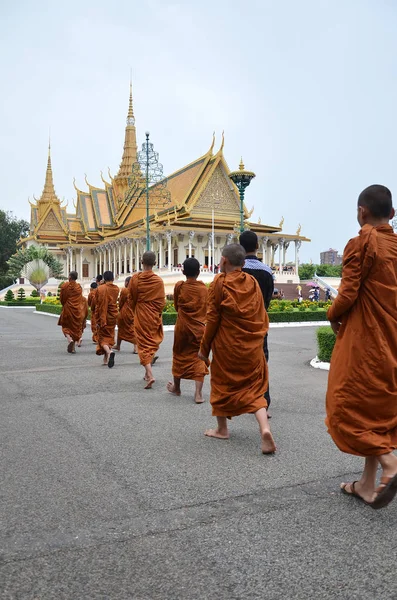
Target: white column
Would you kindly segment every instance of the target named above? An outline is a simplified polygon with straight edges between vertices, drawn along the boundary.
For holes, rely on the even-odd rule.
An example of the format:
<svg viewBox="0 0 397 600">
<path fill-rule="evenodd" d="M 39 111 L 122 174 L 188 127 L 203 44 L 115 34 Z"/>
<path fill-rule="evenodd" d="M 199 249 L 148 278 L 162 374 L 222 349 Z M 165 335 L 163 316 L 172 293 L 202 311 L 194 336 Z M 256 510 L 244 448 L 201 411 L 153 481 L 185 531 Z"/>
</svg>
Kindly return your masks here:
<svg viewBox="0 0 397 600">
<path fill-rule="evenodd" d="M 279 273 L 282 274 L 283 267 L 282 260 L 282 252 L 284 244 L 284 240 L 280 238 L 279 243 Z"/>
<path fill-rule="evenodd" d="M 80 271 L 79 276 L 80 274 L 80 280 L 82 280 L 83 276 L 83 247 L 80 247 Z"/>
<path fill-rule="evenodd" d="M 94 271 L 94 277 L 96 277 L 98 273 L 98 254 L 96 248 L 94 251 L 95 262 Z"/>
<path fill-rule="evenodd" d="M 170 232 L 166 232 L 167 239 L 168 243 L 168 270 L 171 271 L 172 271 L 172 255 L 171 257 L 172 251 L 172 233 Z"/>
<path fill-rule="evenodd" d="M 119 241 L 118 244 L 118 267 L 117 271 L 119 276 L 122 272 L 121 257 L 122 259 L 121 245 L 121 241 Z"/>
<path fill-rule="evenodd" d="M 133 271 L 133 243 L 131 239 L 130 241 L 130 254 L 129 269 L 129 273 L 132 273 Z"/>
<path fill-rule="evenodd" d="M 105 270 L 111 270 L 111 249 L 109 245 L 107 249 L 108 250 L 107 257 L 107 269 Z"/>
<path fill-rule="evenodd" d="M 116 250 L 116 245 L 114 242 L 113 249 L 113 260 L 114 264 L 113 267 L 113 271 L 114 277 L 117 267 Z"/>
<path fill-rule="evenodd" d="M 208 234 L 208 269 L 210 269 L 212 262 L 211 257 L 212 239 L 212 233 Z"/>
<path fill-rule="evenodd" d="M 65 270 L 66 271 L 65 276 L 68 276 L 70 270 L 69 269 L 69 249 L 67 248 L 65 252 L 66 257 L 66 261 Z"/>
<path fill-rule="evenodd" d="M 268 264 L 267 257 L 267 249 L 268 237 L 263 237 L 262 240 L 262 259 L 264 264 Z"/>
<path fill-rule="evenodd" d="M 135 256 L 136 262 L 136 271 L 139 271 L 140 263 L 140 252 L 139 243 L 139 239 L 136 239 L 136 258 Z"/>
<path fill-rule="evenodd" d="M 123 275 L 127 273 L 127 239 L 125 239 L 123 240 L 124 248 L 124 263 L 122 271 Z"/>
<path fill-rule="evenodd" d="M 299 250 L 301 246 L 301 241 L 299 240 L 295 240 L 295 274 L 298 275 L 299 273 Z"/>
<path fill-rule="evenodd" d="M 76 270 L 75 269 L 73 254 L 73 249 L 71 246 L 70 251 L 70 271 Z"/>
<path fill-rule="evenodd" d="M 159 263 L 158 265 L 159 269 L 163 268 L 163 239 L 161 235 L 159 234 L 158 238 L 159 256 Z"/>
<path fill-rule="evenodd" d="M 192 243 L 194 239 L 195 233 L 194 231 L 190 231 L 188 235 L 189 239 L 189 258 L 193 257 L 192 256 Z"/>
</svg>

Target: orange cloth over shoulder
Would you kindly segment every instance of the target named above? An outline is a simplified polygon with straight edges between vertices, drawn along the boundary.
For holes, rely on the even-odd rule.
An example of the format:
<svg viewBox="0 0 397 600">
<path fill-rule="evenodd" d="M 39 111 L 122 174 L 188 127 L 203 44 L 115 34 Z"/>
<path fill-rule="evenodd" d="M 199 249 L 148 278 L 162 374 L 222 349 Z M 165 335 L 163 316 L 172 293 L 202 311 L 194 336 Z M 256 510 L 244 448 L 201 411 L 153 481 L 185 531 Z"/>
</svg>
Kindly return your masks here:
<svg viewBox="0 0 397 600">
<path fill-rule="evenodd" d="M 349 241 L 344 251 L 342 280 L 337 297 L 328 312 L 328 320 L 342 322 L 336 341 L 331 360 L 326 402 L 328 430 L 338 448 L 345 453 L 363 456 L 376 456 L 393 451 L 397 445 L 397 237 L 389 225 L 373 227 L 365 224 L 358 237 Z"/>
<path fill-rule="evenodd" d="M 104 354 L 103 346 L 106 345 L 110 347 L 113 347 L 115 343 L 115 328 L 118 314 L 117 303 L 119 292 L 119 287 L 111 282 L 106 282 L 97 288 L 96 303 L 97 335 L 97 345 L 96 354 L 99 355 Z"/>
<path fill-rule="evenodd" d="M 132 344 L 136 344 L 136 340 L 134 328 L 134 315 L 129 295 L 128 288 L 125 287 L 121 289 L 118 301 L 119 303 L 119 313 L 117 318 L 118 334 L 119 339 L 126 341 Z"/>
<path fill-rule="evenodd" d="M 98 288 L 94 288 L 96 289 L 91 289 L 88 296 L 88 305 L 91 309 L 91 322 L 92 340 L 97 343 L 97 329 L 96 306 L 96 296 Z"/>
<path fill-rule="evenodd" d="M 232 417 L 247 413 L 255 413 L 261 408 L 267 408 L 267 403 L 264 394 L 268 386 L 268 372 L 263 350 L 263 341 L 269 326 L 268 316 L 264 306 L 263 297 L 257 281 L 249 274 L 239 270 L 216 276 L 209 289 L 205 331 L 200 350 L 207 358 L 212 350 L 211 373 L 211 391 L 210 398 L 213 416 Z"/>
<path fill-rule="evenodd" d="M 150 364 L 164 337 L 162 321 L 162 312 L 165 306 L 165 292 L 163 280 L 152 271 L 144 271 L 134 275 L 131 279 L 128 288 L 134 313 L 134 325 L 139 357 L 142 365 Z"/>
<path fill-rule="evenodd" d="M 67 281 L 61 286 L 60 293 L 60 300 L 63 308 L 58 323 L 62 328 L 64 335 L 70 335 L 74 342 L 78 342 L 81 338 L 85 327 L 85 323 L 87 316 L 87 300 L 83 297 L 81 285 L 74 281 Z"/>
<path fill-rule="evenodd" d="M 193 279 L 188 279 L 177 283 L 174 289 L 174 304 L 178 314 L 174 332 L 173 361 L 172 372 L 173 376 L 182 379 L 188 379 L 202 382 L 209 371 L 204 362 L 198 358 L 201 340 L 204 334 L 208 291 L 204 283 Z"/>
</svg>

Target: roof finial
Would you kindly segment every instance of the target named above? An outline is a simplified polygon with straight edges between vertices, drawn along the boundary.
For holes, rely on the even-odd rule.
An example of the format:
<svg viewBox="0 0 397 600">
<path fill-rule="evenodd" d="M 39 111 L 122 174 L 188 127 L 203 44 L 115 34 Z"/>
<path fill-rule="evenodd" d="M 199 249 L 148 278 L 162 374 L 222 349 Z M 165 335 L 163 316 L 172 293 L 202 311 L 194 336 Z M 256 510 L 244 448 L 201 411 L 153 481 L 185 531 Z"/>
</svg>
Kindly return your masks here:
<svg viewBox="0 0 397 600">
<path fill-rule="evenodd" d="M 222 139 L 221 146 L 219 152 L 222 152 L 223 151 L 225 139 L 224 134 L 224 129 L 222 132 Z"/>
<path fill-rule="evenodd" d="M 242 157 L 241 156 L 241 160 L 239 166 L 239 170 L 242 171 L 245 169 L 245 165 L 244 165 Z"/>
<path fill-rule="evenodd" d="M 213 155 L 212 154 L 215 143 L 215 130 L 213 133 L 213 138 L 211 146 L 209 150 L 209 154 Z"/>
<path fill-rule="evenodd" d="M 129 106 L 127 118 L 127 126 L 130 125 L 135 125 L 135 121 L 133 109 L 132 87 L 132 71 L 131 69 L 130 80 L 130 89 L 129 102 Z"/>
</svg>

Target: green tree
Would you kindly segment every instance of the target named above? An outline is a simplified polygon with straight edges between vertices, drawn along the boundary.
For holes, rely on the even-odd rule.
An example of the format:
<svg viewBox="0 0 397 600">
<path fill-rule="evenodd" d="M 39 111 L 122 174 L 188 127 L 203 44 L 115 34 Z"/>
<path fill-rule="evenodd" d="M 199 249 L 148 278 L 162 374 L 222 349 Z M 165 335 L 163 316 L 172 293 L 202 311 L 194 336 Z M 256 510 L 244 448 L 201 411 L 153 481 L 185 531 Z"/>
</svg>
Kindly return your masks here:
<svg viewBox="0 0 397 600">
<path fill-rule="evenodd" d="M 13 294 L 12 290 L 8 290 L 5 295 L 4 300 L 8 302 L 14 301 L 15 300 L 14 296 L 14 292 Z"/>
<path fill-rule="evenodd" d="M 25 296 L 25 291 L 22 287 L 18 289 L 17 297 L 18 301 L 22 301 L 25 300 L 26 294 Z"/>
<path fill-rule="evenodd" d="M 17 249 L 17 243 L 20 238 L 26 237 L 29 231 L 29 225 L 27 221 L 23 220 L 19 220 L 13 216 L 11 212 L 0 210 L 0 289 L 3 289 L 13 283 L 13 276 L 9 271 L 9 267 L 7 262 Z"/>
<path fill-rule="evenodd" d="M 302 280 L 308 280 L 312 279 L 316 272 L 316 265 L 310 264 L 301 264 L 299 267 L 299 278 Z"/>
<path fill-rule="evenodd" d="M 31 297 L 38 297 L 40 296 L 39 292 L 35 289 L 33 289 L 31 293 Z"/>
</svg>

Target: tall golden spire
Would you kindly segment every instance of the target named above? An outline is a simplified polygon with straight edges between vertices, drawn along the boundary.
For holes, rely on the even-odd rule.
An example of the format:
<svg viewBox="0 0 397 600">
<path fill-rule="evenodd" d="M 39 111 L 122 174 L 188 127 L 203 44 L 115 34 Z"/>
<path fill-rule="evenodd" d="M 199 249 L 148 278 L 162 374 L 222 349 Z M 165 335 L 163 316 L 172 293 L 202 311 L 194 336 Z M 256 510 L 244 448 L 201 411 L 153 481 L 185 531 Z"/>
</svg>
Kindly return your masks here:
<svg viewBox="0 0 397 600">
<path fill-rule="evenodd" d="M 133 108 L 132 85 L 132 81 L 130 83 L 129 107 L 128 109 L 125 133 L 125 140 L 122 160 L 117 174 L 115 178 L 119 184 L 128 184 L 127 178 L 131 175 L 133 165 L 137 160 L 137 146 L 136 137 L 135 120 Z"/>
<path fill-rule="evenodd" d="M 44 188 L 41 196 L 37 203 L 53 203 L 55 202 L 61 204 L 56 194 L 53 181 L 53 177 L 51 161 L 51 147 L 49 139 L 48 152 L 48 157 L 46 173 Z"/>
</svg>

